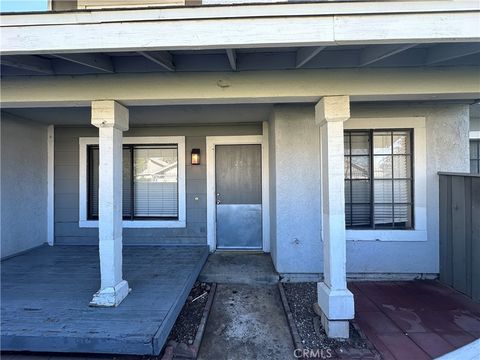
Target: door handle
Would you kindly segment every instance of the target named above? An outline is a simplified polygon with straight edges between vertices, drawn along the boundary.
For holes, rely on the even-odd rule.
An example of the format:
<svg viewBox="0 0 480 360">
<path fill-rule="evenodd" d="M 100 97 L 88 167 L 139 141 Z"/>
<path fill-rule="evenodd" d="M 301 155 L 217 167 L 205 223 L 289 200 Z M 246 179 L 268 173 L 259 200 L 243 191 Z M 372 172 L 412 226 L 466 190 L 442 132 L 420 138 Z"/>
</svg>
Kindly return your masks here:
<svg viewBox="0 0 480 360">
<path fill-rule="evenodd" d="M 217 192 L 216 197 L 217 197 L 216 202 L 217 205 L 221 204 L 221 201 L 219 197 L 220 197 L 220 194 L 218 193 Z"/>
</svg>

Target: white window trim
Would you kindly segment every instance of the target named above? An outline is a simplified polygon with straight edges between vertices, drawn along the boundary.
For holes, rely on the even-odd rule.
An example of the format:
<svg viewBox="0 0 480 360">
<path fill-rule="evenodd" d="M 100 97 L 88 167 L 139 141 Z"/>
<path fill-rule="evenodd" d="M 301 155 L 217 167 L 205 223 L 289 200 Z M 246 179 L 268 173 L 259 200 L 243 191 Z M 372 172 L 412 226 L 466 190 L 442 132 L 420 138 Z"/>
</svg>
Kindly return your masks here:
<svg viewBox="0 0 480 360">
<path fill-rule="evenodd" d="M 469 134 L 469 138 L 472 140 L 480 139 L 480 130 L 471 130 Z"/>
<path fill-rule="evenodd" d="M 368 229 L 364 230 L 350 229 L 346 229 L 346 240 L 355 241 L 427 241 L 427 177 L 426 154 L 426 122 L 424 117 L 390 117 L 388 118 L 351 118 L 344 123 L 345 130 L 366 129 L 413 129 L 413 145 L 414 151 L 413 158 L 414 162 L 413 177 L 414 185 L 413 189 L 414 193 L 414 230 L 380 230 Z"/>
<path fill-rule="evenodd" d="M 124 228 L 186 228 L 186 205 L 185 162 L 185 136 L 169 136 L 167 137 L 123 137 L 123 144 L 178 144 L 178 220 L 124 220 L 122 223 Z M 79 204 L 79 227 L 84 228 L 93 228 L 98 227 L 98 220 L 88 220 L 87 215 L 88 194 L 87 187 L 87 146 L 99 144 L 99 137 L 81 137 L 79 140 Z"/>
</svg>

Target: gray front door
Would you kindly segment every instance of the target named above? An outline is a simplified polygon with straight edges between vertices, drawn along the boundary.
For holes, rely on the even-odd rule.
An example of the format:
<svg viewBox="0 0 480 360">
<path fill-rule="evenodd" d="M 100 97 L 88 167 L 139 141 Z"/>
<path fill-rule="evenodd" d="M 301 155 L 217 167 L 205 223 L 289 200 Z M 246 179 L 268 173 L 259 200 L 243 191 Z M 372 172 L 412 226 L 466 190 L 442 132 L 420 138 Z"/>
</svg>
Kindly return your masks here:
<svg viewBox="0 0 480 360">
<path fill-rule="evenodd" d="M 216 233 L 217 249 L 262 249 L 262 212 L 261 145 L 217 145 L 215 150 L 216 176 Z"/>
</svg>

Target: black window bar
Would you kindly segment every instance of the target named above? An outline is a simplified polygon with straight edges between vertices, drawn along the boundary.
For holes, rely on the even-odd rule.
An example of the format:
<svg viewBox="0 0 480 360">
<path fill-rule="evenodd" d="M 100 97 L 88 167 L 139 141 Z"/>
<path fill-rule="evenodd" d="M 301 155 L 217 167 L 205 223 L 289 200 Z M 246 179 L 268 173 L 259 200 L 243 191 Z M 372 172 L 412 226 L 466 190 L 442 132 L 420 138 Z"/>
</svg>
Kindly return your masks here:
<svg viewBox="0 0 480 360">
<path fill-rule="evenodd" d="M 345 199 L 345 206 L 346 212 L 345 217 L 346 227 L 350 229 L 414 229 L 414 179 L 413 171 L 414 167 L 413 148 L 413 129 L 379 129 L 377 130 L 346 130 L 344 134 L 345 136 L 345 186 L 346 190 Z M 387 177 L 380 179 L 375 177 L 375 156 L 390 157 L 391 167 L 391 177 Z M 391 202 L 375 202 L 375 182 L 381 182 L 391 181 Z M 385 153 L 375 154 L 374 145 L 374 137 L 376 133 L 390 134 L 390 153 Z M 354 170 L 354 159 L 361 157 L 368 157 L 368 176 L 361 176 L 356 178 Z M 407 133 L 408 148 L 405 149 L 405 153 L 395 153 L 394 148 L 394 139 L 395 133 Z M 387 206 L 391 206 L 391 223 L 377 224 L 376 222 L 375 209 Z M 403 177 L 395 177 L 395 158 L 405 157 L 406 164 L 409 176 Z M 407 185 L 406 190 L 410 201 L 395 201 L 396 194 L 395 185 L 396 182 L 405 181 Z M 367 140 L 366 143 L 365 152 L 361 152 L 354 154 L 352 146 L 354 136 L 365 136 Z M 369 202 L 355 201 L 365 197 L 357 194 L 363 188 L 360 186 L 354 186 L 354 183 L 360 181 L 366 182 L 369 193 Z M 405 208 L 406 220 L 396 223 L 398 208 Z M 368 209 L 368 218 L 362 219 L 362 209 Z M 356 213 L 358 213 L 357 219 L 355 219 Z"/>
</svg>

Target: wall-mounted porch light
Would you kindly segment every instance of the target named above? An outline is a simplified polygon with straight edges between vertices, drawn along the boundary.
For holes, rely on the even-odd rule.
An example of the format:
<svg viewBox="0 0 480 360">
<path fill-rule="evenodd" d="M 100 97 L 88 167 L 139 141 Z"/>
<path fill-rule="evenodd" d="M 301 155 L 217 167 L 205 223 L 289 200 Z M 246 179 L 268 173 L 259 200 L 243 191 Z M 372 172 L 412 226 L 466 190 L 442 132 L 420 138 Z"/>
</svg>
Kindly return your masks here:
<svg viewBox="0 0 480 360">
<path fill-rule="evenodd" d="M 194 165 L 200 165 L 200 149 L 192 149 L 191 154 L 191 164 Z"/>
</svg>

